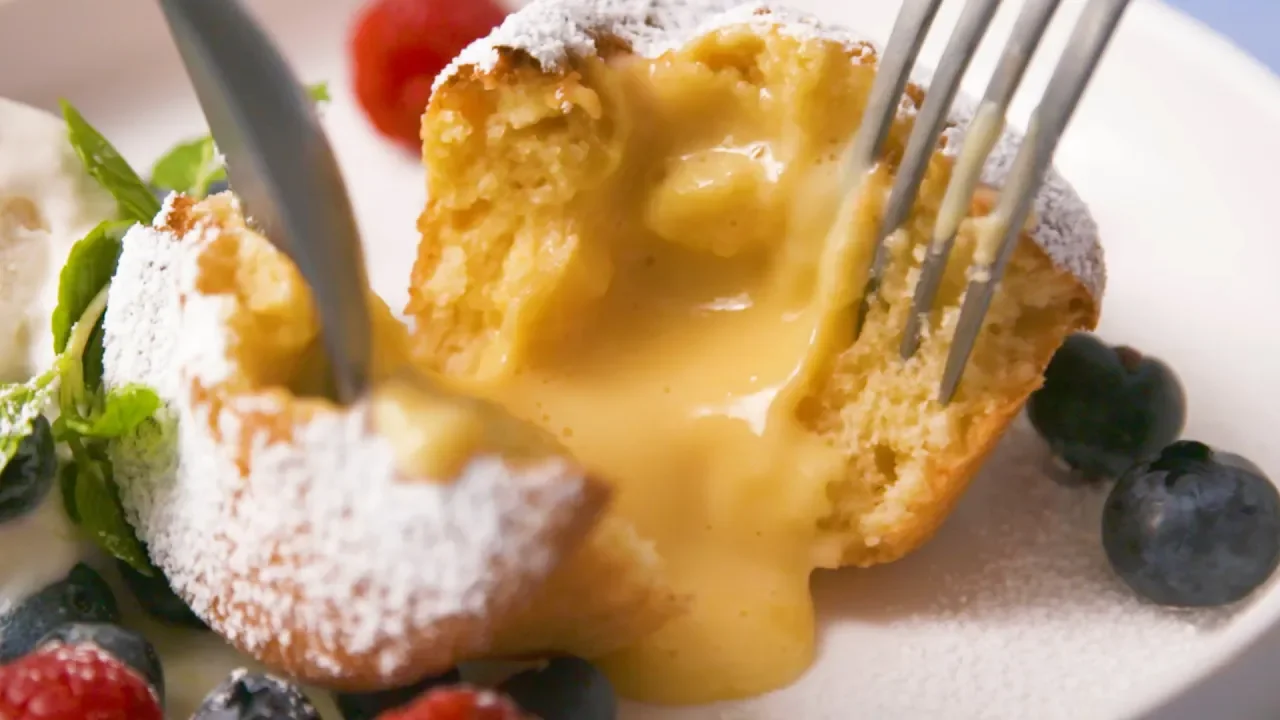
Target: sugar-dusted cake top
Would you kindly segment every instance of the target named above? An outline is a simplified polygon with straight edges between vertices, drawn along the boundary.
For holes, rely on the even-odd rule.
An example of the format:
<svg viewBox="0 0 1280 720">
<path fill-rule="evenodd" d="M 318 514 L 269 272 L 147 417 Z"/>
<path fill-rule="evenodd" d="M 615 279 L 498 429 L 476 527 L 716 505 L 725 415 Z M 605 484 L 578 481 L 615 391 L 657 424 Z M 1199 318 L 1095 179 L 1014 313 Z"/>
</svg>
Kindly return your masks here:
<svg viewBox="0 0 1280 720">
<path fill-rule="evenodd" d="M 638 55 L 654 58 L 703 34 L 722 28 L 747 25 L 764 32 L 779 32 L 803 39 L 820 39 L 841 43 L 853 50 L 855 61 L 873 62 L 876 55 L 872 44 L 855 32 L 820 20 L 812 15 L 773 3 L 742 3 L 737 0 L 536 0 L 512 15 L 493 33 L 469 46 L 436 78 L 436 88 L 469 72 L 484 74 L 497 68 L 503 52 L 516 51 L 531 57 L 547 72 L 563 71 L 569 58 L 595 55 L 597 39 L 605 36 L 628 45 Z M 1056 266 L 1073 274 L 1099 302 L 1105 288 L 1106 274 L 1097 226 L 1084 202 L 1066 180 L 1051 169 L 1036 199 L 1036 222 L 1031 235 Z M 1022 135 L 1007 129 L 984 166 L 983 181 L 999 188 L 1004 183 Z M 947 133 L 947 152 L 953 152 L 972 118 L 974 104 L 961 98 L 951 116 L 956 128 Z M 909 100 L 903 103 L 902 112 L 915 112 Z"/>
</svg>

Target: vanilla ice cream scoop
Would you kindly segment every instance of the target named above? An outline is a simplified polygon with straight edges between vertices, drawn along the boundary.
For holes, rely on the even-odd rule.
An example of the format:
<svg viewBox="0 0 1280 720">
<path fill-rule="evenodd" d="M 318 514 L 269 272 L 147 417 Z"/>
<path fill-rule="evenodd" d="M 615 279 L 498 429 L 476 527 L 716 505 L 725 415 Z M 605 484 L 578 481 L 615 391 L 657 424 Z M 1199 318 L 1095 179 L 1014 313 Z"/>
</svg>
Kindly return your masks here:
<svg viewBox="0 0 1280 720">
<path fill-rule="evenodd" d="M 113 198 L 90 177 L 68 141 L 66 126 L 61 117 L 0 97 L 0 381 L 20 381 L 48 366 L 53 357 L 50 317 L 57 300 L 58 277 L 71 246 L 100 222 L 116 217 L 117 206 Z"/>
</svg>

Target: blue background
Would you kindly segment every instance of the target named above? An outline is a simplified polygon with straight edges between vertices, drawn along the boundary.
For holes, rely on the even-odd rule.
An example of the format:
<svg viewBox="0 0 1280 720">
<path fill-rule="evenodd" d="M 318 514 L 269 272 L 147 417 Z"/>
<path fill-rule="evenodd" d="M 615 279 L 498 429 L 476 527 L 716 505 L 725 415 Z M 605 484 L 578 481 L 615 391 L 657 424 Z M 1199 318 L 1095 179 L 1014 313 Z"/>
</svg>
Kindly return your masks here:
<svg viewBox="0 0 1280 720">
<path fill-rule="evenodd" d="M 1275 72 L 1280 73 L 1280 0 L 1164 0 L 1167 4 L 1182 10 L 1217 31 L 1260 60 Z"/>
</svg>

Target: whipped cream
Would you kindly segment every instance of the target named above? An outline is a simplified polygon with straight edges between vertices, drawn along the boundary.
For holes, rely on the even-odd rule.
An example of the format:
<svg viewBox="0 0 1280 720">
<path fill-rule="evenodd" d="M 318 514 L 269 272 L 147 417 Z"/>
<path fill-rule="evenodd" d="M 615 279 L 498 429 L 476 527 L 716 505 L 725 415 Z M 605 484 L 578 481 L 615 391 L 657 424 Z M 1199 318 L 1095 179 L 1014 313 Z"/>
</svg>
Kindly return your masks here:
<svg viewBox="0 0 1280 720">
<path fill-rule="evenodd" d="M 59 117 L 0 97 L 0 381 L 22 381 L 49 366 L 53 358 L 50 318 L 56 301 L 59 275 L 71 246 L 102 220 L 115 217 L 116 201 L 89 176 L 68 141 L 66 125 Z M 0 614 L 67 574 L 84 556 L 87 548 L 63 510 L 59 490 L 55 487 L 39 508 L 29 514 L 0 525 L 0 548 L 21 548 L 22 552 L 0 552 Z"/>
<path fill-rule="evenodd" d="M 0 524 L 0 548 L 13 549 L 0 552 L 0 617 L 31 595 L 66 576 L 76 564 L 87 557 L 90 549 L 63 510 L 59 489 L 55 486 L 39 507 L 29 514 Z"/>
<path fill-rule="evenodd" d="M 71 247 L 100 222 L 115 217 L 117 206 L 113 198 L 88 175 L 68 140 L 66 126 L 61 117 L 0 97 L 0 381 L 21 381 L 47 367 L 54 359 L 50 318 L 57 299 L 58 276 Z"/>
</svg>

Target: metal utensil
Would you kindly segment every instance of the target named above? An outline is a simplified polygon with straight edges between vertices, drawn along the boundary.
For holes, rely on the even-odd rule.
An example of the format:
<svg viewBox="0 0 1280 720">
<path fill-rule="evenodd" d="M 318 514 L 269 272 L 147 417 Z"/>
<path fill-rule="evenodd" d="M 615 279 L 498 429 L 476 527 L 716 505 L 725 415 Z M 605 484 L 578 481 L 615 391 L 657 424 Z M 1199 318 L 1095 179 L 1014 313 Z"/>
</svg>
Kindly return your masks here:
<svg viewBox="0 0 1280 720">
<path fill-rule="evenodd" d="M 1000 240 L 991 258 L 976 257 L 939 391 L 939 400 L 945 404 L 954 397 L 996 289 L 1011 256 L 1058 143 L 1130 0 L 1091 0 L 1083 11 L 1028 127 L 1028 132 L 1015 157 L 1009 178 L 990 217 L 999 222 Z M 1018 19 L 958 155 L 957 165 L 948 185 L 915 293 L 900 351 L 905 360 L 918 350 L 921 320 L 934 303 L 957 230 L 979 181 L 980 169 L 1003 131 L 1008 106 L 1060 0 L 1028 0 Z M 885 209 L 872 262 L 855 321 L 855 334 L 860 332 L 868 310 L 878 292 L 887 261 L 885 240 L 907 219 L 964 73 L 1001 0 L 969 0 L 947 45 L 914 126 Z M 848 163 L 850 181 L 857 181 L 879 156 L 912 67 L 942 0 L 905 0 L 886 48 Z"/>
<path fill-rule="evenodd" d="M 274 245 L 293 259 L 314 294 L 338 402 L 349 403 L 360 397 L 368 385 L 371 344 L 367 278 L 356 224 L 344 182 L 312 103 L 275 45 L 237 0 L 159 0 L 218 147 L 226 159 L 230 181 L 252 221 Z"/>
</svg>

